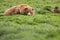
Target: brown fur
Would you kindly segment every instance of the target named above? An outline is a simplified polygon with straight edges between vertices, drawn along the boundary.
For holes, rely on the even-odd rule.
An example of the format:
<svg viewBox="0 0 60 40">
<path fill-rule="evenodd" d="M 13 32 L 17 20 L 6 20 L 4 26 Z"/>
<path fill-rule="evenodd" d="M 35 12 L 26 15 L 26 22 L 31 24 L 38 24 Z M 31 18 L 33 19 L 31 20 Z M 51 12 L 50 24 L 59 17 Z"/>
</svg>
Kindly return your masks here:
<svg viewBox="0 0 60 40">
<path fill-rule="evenodd" d="M 4 15 L 8 16 L 7 15 L 17 14 L 19 12 L 19 8 L 16 6 L 14 6 L 10 8 L 5 11 L 4 14 Z"/>
<path fill-rule="evenodd" d="M 34 11 L 32 7 L 26 4 L 21 4 L 21 5 L 10 7 L 12 8 L 7 9 L 4 13 L 4 15 L 10 15 L 15 14 L 19 14 L 26 15 L 24 14 L 29 15 L 34 15 Z"/>
</svg>

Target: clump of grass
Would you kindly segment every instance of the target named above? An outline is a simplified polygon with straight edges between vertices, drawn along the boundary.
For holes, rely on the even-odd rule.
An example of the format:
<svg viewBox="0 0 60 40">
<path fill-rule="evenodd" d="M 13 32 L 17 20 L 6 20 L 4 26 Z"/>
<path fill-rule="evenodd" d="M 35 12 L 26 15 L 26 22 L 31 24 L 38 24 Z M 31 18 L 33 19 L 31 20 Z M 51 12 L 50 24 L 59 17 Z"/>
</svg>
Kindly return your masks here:
<svg viewBox="0 0 60 40">
<path fill-rule="evenodd" d="M 40 14 L 46 14 L 46 10 L 38 10 L 37 13 Z"/>
<path fill-rule="evenodd" d="M 45 6 L 44 9 L 45 10 L 52 12 L 51 9 L 52 11 L 52 7 L 50 6 Z"/>
<path fill-rule="evenodd" d="M 52 39 L 57 37 L 58 35 L 58 33 L 54 32 L 49 32 L 46 37 L 47 39 L 52 38 Z"/>
</svg>

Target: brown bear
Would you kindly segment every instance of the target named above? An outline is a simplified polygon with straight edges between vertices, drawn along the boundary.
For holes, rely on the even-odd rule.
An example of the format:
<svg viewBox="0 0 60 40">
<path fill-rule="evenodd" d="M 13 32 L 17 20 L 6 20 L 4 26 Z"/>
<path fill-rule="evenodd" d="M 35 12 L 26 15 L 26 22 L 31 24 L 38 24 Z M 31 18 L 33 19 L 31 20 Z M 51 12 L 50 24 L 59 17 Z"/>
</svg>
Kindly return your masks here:
<svg viewBox="0 0 60 40">
<path fill-rule="evenodd" d="M 8 15 L 17 14 L 28 15 L 34 15 L 34 9 L 30 6 L 26 4 L 21 4 L 21 5 L 10 7 L 12 8 L 7 9 L 4 13 L 4 15 Z"/>
</svg>

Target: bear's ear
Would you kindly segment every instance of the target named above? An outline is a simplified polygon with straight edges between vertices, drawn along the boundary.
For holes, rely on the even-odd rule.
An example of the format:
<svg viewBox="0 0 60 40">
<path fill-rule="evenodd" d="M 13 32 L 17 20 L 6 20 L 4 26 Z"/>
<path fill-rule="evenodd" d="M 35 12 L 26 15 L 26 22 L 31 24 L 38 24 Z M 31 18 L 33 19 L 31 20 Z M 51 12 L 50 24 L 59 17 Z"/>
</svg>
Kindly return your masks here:
<svg viewBox="0 0 60 40">
<path fill-rule="evenodd" d="M 23 9 L 26 10 L 28 10 L 28 8 Z"/>
<path fill-rule="evenodd" d="M 32 10 L 34 10 L 33 8 Z"/>
</svg>

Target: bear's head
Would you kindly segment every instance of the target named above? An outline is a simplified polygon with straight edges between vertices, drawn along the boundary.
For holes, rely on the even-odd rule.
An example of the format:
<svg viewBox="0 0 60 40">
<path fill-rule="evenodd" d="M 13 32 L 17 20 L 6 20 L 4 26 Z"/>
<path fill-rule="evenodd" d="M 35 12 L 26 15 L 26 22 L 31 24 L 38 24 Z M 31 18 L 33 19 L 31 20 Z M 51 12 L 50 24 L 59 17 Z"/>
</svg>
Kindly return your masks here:
<svg viewBox="0 0 60 40">
<path fill-rule="evenodd" d="M 20 14 L 30 15 L 34 15 L 34 9 L 30 6 L 26 4 L 22 4 L 19 6 L 20 10 L 19 8 Z"/>
</svg>

